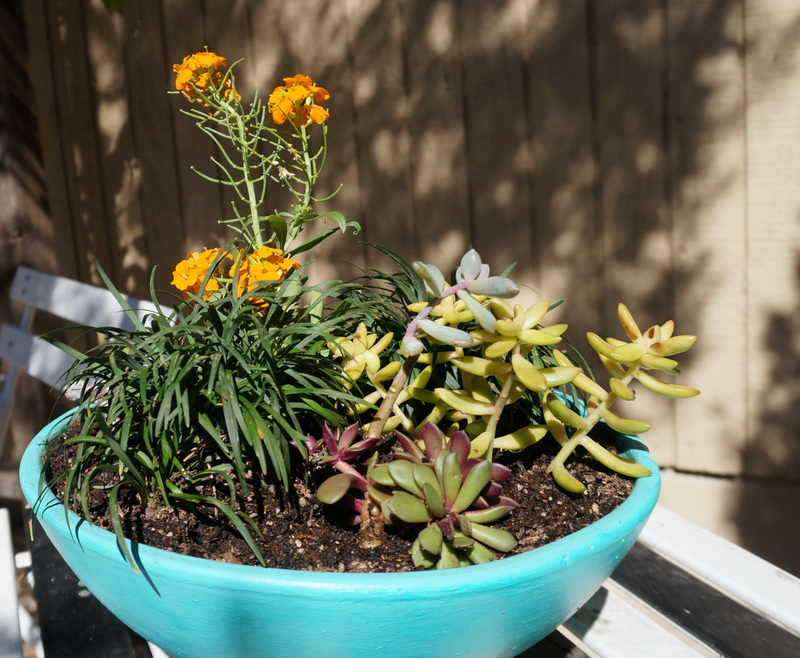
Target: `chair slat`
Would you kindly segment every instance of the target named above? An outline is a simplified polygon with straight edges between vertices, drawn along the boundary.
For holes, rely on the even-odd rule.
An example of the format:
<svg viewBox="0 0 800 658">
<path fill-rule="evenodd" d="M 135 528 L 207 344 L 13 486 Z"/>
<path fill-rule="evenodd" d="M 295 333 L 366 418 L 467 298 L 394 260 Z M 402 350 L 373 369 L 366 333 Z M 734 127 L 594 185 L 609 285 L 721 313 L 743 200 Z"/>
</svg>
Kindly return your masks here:
<svg viewBox="0 0 800 658">
<path fill-rule="evenodd" d="M 40 309 L 73 323 L 92 326 L 111 326 L 129 330 L 134 328 L 133 323 L 124 312 L 111 292 L 104 288 L 41 272 L 20 266 L 15 276 L 10 293 L 11 298 L 24 304 Z M 140 319 L 146 315 L 155 311 L 155 306 L 150 302 L 123 295 L 123 299 L 133 308 Z"/>
<path fill-rule="evenodd" d="M 644 602 L 628 597 L 609 587 L 603 587 L 562 626 L 568 637 L 573 636 L 579 646 L 590 651 L 594 655 L 619 658 L 694 658 L 709 655 L 699 647 L 695 638 L 675 626 L 657 621 L 650 612 L 649 606 Z"/>
<path fill-rule="evenodd" d="M 640 541 L 680 565 L 682 569 L 691 571 L 733 596 L 779 622 L 796 633 L 800 633 L 800 579 L 717 535 L 693 523 L 662 506 L 657 506 L 642 533 Z"/>
<path fill-rule="evenodd" d="M 73 357 L 37 336 L 25 332 L 9 325 L 3 325 L 0 329 L 0 358 L 4 359 L 17 368 L 46 383 L 52 387 L 56 387 L 60 384 L 64 374 L 74 361 Z"/>
</svg>

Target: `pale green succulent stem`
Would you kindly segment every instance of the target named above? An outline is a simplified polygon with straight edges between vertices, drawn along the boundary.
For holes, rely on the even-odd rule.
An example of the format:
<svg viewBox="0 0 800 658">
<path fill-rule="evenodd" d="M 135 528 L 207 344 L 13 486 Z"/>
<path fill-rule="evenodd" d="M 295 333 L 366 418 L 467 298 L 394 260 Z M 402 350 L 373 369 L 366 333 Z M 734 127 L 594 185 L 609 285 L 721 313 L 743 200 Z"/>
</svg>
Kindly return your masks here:
<svg viewBox="0 0 800 658">
<path fill-rule="evenodd" d="M 397 373 L 388 389 L 381 405 L 369 426 L 366 439 L 380 438 L 382 436 L 384 427 L 391 414 L 398 396 L 405 386 L 420 355 L 414 355 L 405 359 L 401 368 Z"/>
<path fill-rule="evenodd" d="M 516 379 L 512 369 L 506 377 L 500 392 L 495 402 L 494 410 L 487 422 L 486 431 L 490 434 L 492 441 L 489 445 L 485 458 L 491 460 L 493 453 L 493 443 L 496 435 L 497 425 L 505 407 L 508 403 L 512 387 Z M 521 353 L 519 344 L 513 349 L 516 354 Z"/>
<path fill-rule="evenodd" d="M 384 427 L 392 412 L 398 396 L 405 386 L 420 355 L 413 355 L 405 359 L 401 368 L 395 376 L 384 397 L 381 406 L 368 427 L 367 438 L 378 438 L 382 436 Z M 407 327 L 405 335 L 409 337 L 415 337 L 420 320 L 425 319 L 436 305 L 442 300 L 440 296 L 429 302 L 417 315 Z"/>
<path fill-rule="evenodd" d="M 403 392 L 405 383 L 403 383 L 392 407 L 389 411 L 387 418 L 383 420 L 381 428 L 381 433 L 375 436 L 379 436 L 383 433 L 383 429 L 392 413 L 392 412 L 401 418 L 401 425 L 408 431 L 410 431 L 412 421 L 399 409 L 394 409 L 394 404 L 398 404 L 404 401 L 399 399 Z M 367 372 L 367 376 L 372 386 L 384 401 L 389 393 L 382 383 L 375 380 L 371 374 Z M 369 428 L 366 432 L 370 435 Z M 402 372 L 402 368 L 401 370 L 397 372 Z M 371 423 L 369 427 L 371 428 Z"/>
<path fill-rule="evenodd" d="M 408 326 L 405 333 L 405 337 L 416 337 L 420 321 L 427 318 L 433 309 L 444 299 L 458 292 L 467 288 L 469 282 L 460 282 L 443 291 L 436 297 L 428 301 L 426 307 L 421 310 Z"/>
<path fill-rule="evenodd" d="M 609 409 L 617 399 L 617 395 L 610 391 L 605 400 L 601 401 L 598 405 L 587 417 L 589 424 L 588 429 L 578 429 L 572 437 L 567 442 L 563 444 L 560 450 L 552 461 L 550 467 L 549 471 L 558 466 L 563 466 L 566 460 L 574 451 L 577 446 L 582 444 L 587 437 L 588 433 L 597 423 L 601 417 L 601 412 Z M 638 359 L 634 364 L 629 367 L 621 381 L 627 386 L 632 380 L 636 372 L 640 366 Z"/>
<path fill-rule="evenodd" d="M 369 426 L 367 438 L 378 438 L 382 435 L 385 424 L 390 416 L 397 398 L 407 382 L 420 355 L 416 355 L 407 358 L 393 380 L 379 409 Z M 420 321 L 428 317 L 435 306 L 445 298 L 467 288 L 469 282 L 460 282 L 443 291 L 436 297 L 428 301 L 426 306 L 417 314 L 408 326 L 405 333 L 405 337 L 414 338 L 417 334 Z M 498 415 L 503 410 L 501 405 L 494 415 Z M 493 423 L 496 427 L 497 420 Z"/>
</svg>

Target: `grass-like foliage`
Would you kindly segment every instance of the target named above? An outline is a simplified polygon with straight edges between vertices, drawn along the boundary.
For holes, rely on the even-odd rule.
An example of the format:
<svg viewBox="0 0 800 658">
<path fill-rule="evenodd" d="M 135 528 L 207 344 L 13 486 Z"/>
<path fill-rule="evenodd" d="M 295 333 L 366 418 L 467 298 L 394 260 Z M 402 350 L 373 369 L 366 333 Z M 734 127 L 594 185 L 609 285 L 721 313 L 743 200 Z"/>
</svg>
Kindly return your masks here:
<svg viewBox="0 0 800 658">
<path fill-rule="evenodd" d="M 104 335 L 103 343 L 84 355 L 62 344 L 79 359 L 67 376 L 67 386 L 80 389 L 82 426 L 80 435 L 68 441 L 78 447 L 71 469 L 63 475 L 66 486 L 65 501 L 91 520 L 90 495 L 100 474 L 114 473 L 111 495 L 115 500 L 124 486 L 137 491 L 144 505 L 157 499 L 170 506 L 217 508 L 239 531 L 259 554 L 251 535 L 258 529 L 237 504 L 253 487 L 272 482 L 290 490 L 293 457 L 305 457 L 306 433 L 318 430 L 324 421 L 340 427 L 345 421 L 344 415 L 364 400 L 349 391 L 348 379 L 327 345 L 334 335 L 349 334 L 366 315 L 381 333 L 404 324 L 403 301 L 414 288 L 407 273 L 397 277 L 369 274 L 355 283 L 331 282 L 320 288 L 306 287 L 302 271 L 290 275 L 277 288 L 263 287 L 245 299 L 230 292 L 207 301 L 198 296 L 149 317 L 133 332 L 109 328 L 84 328 Z M 225 484 L 219 496 L 200 493 L 204 482 Z M 110 505 L 111 515 L 117 516 L 116 504 Z"/>
</svg>

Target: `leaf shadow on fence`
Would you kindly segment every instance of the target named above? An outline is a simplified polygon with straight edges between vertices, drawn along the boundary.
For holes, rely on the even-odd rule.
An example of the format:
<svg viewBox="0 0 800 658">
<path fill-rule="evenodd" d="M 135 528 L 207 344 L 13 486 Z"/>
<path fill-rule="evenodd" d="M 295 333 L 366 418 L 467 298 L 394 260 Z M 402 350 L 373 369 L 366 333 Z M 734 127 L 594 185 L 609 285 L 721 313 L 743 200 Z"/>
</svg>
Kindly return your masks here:
<svg viewBox="0 0 800 658">
<path fill-rule="evenodd" d="M 767 392 L 754 398 L 750 423 L 750 440 L 744 456 L 748 473 L 753 476 L 738 482 L 735 499 L 729 503 L 733 518 L 738 522 L 742 543 L 764 558 L 799 576 L 800 570 L 797 547 L 800 543 L 800 517 L 797 513 L 797 474 L 800 467 L 800 415 L 796 412 L 800 407 L 800 291 L 793 298 L 786 300 L 785 309 L 773 311 L 767 315 L 761 340 L 763 360 L 753 375 L 765 382 Z M 800 253 L 796 253 L 794 260 L 794 279 L 796 290 L 800 290 Z"/>
</svg>

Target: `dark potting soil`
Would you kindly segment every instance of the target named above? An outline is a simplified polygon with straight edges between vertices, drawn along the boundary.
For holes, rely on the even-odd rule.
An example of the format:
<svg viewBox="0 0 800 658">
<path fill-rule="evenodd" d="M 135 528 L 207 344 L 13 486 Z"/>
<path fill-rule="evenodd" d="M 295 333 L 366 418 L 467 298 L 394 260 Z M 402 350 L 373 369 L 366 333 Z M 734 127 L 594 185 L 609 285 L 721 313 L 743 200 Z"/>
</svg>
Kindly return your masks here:
<svg viewBox="0 0 800 658">
<path fill-rule="evenodd" d="M 303 570 L 349 572 L 411 571 L 415 569 L 410 557 L 412 540 L 399 529 L 387 527 L 383 544 L 378 548 L 361 548 L 358 529 L 337 524 L 310 489 L 300 482 L 291 500 L 278 494 L 274 487 L 263 487 L 243 499 L 245 509 L 264 535 L 257 543 L 269 567 Z M 562 538 L 598 520 L 621 504 L 630 493 L 634 481 L 607 470 L 587 454 L 574 455 L 567 463 L 569 470 L 588 487 L 583 494 L 571 494 L 559 488 L 546 469 L 555 452 L 555 443 L 548 438 L 519 454 L 507 453 L 496 457 L 513 470 L 504 484 L 504 492 L 522 506 L 494 526 L 508 530 L 518 539 L 518 546 L 501 557 L 517 554 Z M 245 542 L 216 509 L 210 506 L 201 509 L 203 515 L 199 517 L 186 511 L 152 503 L 144 509 L 136 493 L 126 492 L 121 497 L 119 511 L 128 537 L 139 542 L 166 550 L 225 562 L 258 565 L 257 561 Z M 103 528 L 112 529 L 106 496 L 96 489 L 89 500 L 95 523 Z M 73 448 L 63 446 L 56 450 L 50 464 L 50 473 L 58 473 L 69 464 Z M 221 497 L 228 487 L 208 484 L 205 492 Z M 53 486 L 57 497 L 62 498 L 63 484 Z M 329 475 L 320 469 L 320 481 Z M 56 437 L 54 445 L 60 444 L 63 437 Z"/>
</svg>

